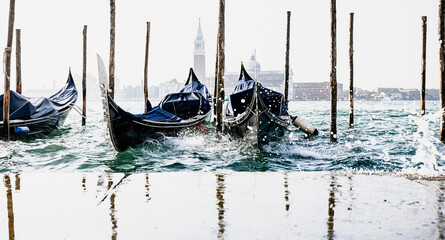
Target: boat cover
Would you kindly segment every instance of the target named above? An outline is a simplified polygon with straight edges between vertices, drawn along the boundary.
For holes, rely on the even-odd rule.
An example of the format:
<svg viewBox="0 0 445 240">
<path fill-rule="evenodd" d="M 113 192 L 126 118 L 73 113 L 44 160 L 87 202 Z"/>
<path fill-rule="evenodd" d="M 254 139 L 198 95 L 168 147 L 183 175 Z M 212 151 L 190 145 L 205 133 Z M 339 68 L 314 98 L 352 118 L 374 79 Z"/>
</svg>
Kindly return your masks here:
<svg viewBox="0 0 445 240">
<path fill-rule="evenodd" d="M 199 82 L 199 81 L 194 72 L 192 68 L 190 68 L 189 76 L 183 89 L 179 91 L 181 92 L 179 93 L 190 92 L 198 92 L 207 100 L 209 100 L 210 96 L 210 94 L 206 86 Z"/>
<path fill-rule="evenodd" d="M 160 108 L 183 119 L 187 119 L 195 116 L 199 114 L 204 114 L 210 111 L 211 106 L 208 100 L 210 96 L 209 92 L 206 86 L 200 83 L 192 69 L 190 69 L 189 77 L 183 89 L 181 89 L 179 93 L 175 93 L 169 94 L 160 102 L 159 107 Z"/>
<path fill-rule="evenodd" d="M 143 119 L 152 121 L 163 122 L 178 122 L 182 120 L 183 119 L 166 111 L 158 107 L 154 107 L 149 111 L 145 113 L 141 114 L 133 114 L 126 112 L 121 109 L 119 109 L 120 115 L 123 116 L 128 115 L 134 118 Z"/>
<path fill-rule="evenodd" d="M 185 120 L 200 114 L 204 114 L 210 111 L 210 104 L 208 100 L 210 96 L 209 92 L 206 86 L 200 83 L 192 69 L 190 69 L 189 76 L 184 87 L 177 93 L 172 93 L 167 95 L 160 101 L 159 105 L 152 108 L 150 103 L 147 99 L 147 108 L 145 113 L 141 114 L 131 114 L 119 108 L 118 111 L 121 116 L 126 117 L 161 122 L 178 122 L 184 119 Z"/>
<path fill-rule="evenodd" d="M 252 100 L 254 90 L 255 82 L 248 74 L 243 65 L 242 67 L 238 83 L 229 99 L 229 104 L 227 110 L 228 115 L 236 116 L 246 111 Z M 258 93 L 268 110 L 276 116 L 287 115 L 287 109 L 284 102 L 284 97 L 281 93 L 271 90 L 267 88 L 263 87 L 261 83 L 258 83 Z"/>
<path fill-rule="evenodd" d="M 10 114 L 9 119 L 12 120 L 18 119 L 25 120 L 41 118 L 60 118 L 60 111 L 66 108 L 77 100 L 78 93 L 76 88 L 72 77 L 70 72 L 66 86 L 58 92 L 52 96 L 48 98 L 43 97 L 35 98 L 29 98 L 22 95 L 14 91 L 10 90 Z M 4 96 L 3 93 L 0 97 L 0 119 L 3 119 L 3 100 Z"/>
<path fill-rule="evenodd" d="M 160 108 L 181 118 L 186 119 L 193 117 L 199 114 L 203 114 L 207 113 L 210 109 L 210 103 L 198 92 L 182 92 L 178 93 L 169 94 L 163 99 L 159 105 Z"/>
</svg>

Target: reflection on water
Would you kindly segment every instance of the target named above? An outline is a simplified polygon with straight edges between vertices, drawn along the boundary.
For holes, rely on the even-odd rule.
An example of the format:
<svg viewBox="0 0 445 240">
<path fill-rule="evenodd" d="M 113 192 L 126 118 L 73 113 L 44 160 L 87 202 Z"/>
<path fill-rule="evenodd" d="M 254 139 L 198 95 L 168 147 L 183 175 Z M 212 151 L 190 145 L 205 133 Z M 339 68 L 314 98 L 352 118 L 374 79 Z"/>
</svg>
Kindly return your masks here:
<svg viewBox="0 0 445 240">
<path fill-rule="evenodd" d="M 353 183 L 353 178 L 352 176 L 348 176 L 349 184 L 349 204 L 348 209 L 349 211 L 352 210 L 352 206 L 354 198 Z"/>
<path fill-rule="evenodd" d="M 99 175 L 98 178 L 97 182 L 96 197 L 97 198 L 102 191 L 102 190 L 101 186 L 102 187 L 104 183 L 104 177 L 103 175 Z"/>
<path fill-rule="evenodd" d="M 110 216 L 112 227 L 112 234 L 111 238 L 112 240 L 116 240 L 117 238 L 117 220 L 115 216 L 115 197 L 116 197 L 115 193 L 112 193 L 111 197 L 110 195 Z M 112 176 L 110 175 L 108 175 L 108 181 L 107 190 L 111 190 L 110 189 L 113 184 Z"/>
<path fill-rule="evenodd" d="M 288 172 L 284 173 L 284 180 L 285 196 L 285 210 L 288 211 L 289 211 L 290 207 L 289 200 L 289 196 L 288 179 L 288 173 L 286 173 Z"/>
<path fill-rule="evenodd" d="M 439 185 L 439 189 L 441 190 L 436 193 L 438 193 L 437 206 L 437 224 L 439 235 L 439 239 L 445 239 L 445 217 L 443 211 L 444 211 L 443 208 L 445 200 L 445 196 L 444 195 L 445 189 L 444 182 L 440 182 Z"/>
<path fill-rule="evenodd" d="M 327 219 L 328 233 L 327 238 L 330 240 L 334 239 L 335 235 L 334 228 L 334 218 L 335 198 L 335 192 L 337 191 L 336 186 L 336 178 L 333 174 L 331 177 L 330 189 L 329 193 L 329 197 L 328 201 L 329 203 L 328 208 L 328 221 Z"/>
<path fill-rule="evenodd" d="M 5 174 L 4 177 L 4 183 L 7 190 L 6 194 L 7 198 L 7 205 L 8 219 L 8 223 L 9 239 L 11 240 L 15 239 L 14 220 L 13 201 L 12 193 L 11 180 L 9 174 Z"/>
<path fill-rule="evenodd" d="M 113 193 L 110 198 L 110 214 L 112 226 L 112 235 L 111 239 L 114 240 L 118 239 L 117 238 L 117 220 L 115 216 L 115 197 L 116 197 L 115 193 Z"/>
<path fill-rule="evenodd" d="M 445 182 L 430 182 L 426 180 L 412 180 L 391 175 L 386 176 L 332 173 L 328 172 L 322 173 L 188 173 L 148 173 L 128 175 L 116 174 L 105 174 L 101 175 L 84 173 L 51 175 L 43 174 L 2 174 L 0 188 L 0 239 L 69 239 L 240 239 L 359 239 L 371 237 L 378 239 L 445 239 Z M 291 193 L 300 193 L 297 198 L 291 198 Z M 21 185 L 20 193 L 15 189 Z M 96 194 L 98 188 L 102 193 Z"/>
<path fill-rule="evenodd" d="M 20 183 L 21 179 L 20 178 L 20 174 L 15 174 L 15 189 L 16 191 L 20 191 L 21 184 Z"/>
<path fill-rule="evenodd" d="M 113 181 L 112 176 L 111 174 L 108 174 L 107 177 L 108 178 L 107 191 L 110 190 L 111 186 L 113 185 Z"/>
<path fill-rule="evenodd" d="M 86 192 L 87 191 L 86 186 L 86 179 L 85 174 L 82 178 L 82 187 L 84 192 Z"/>
<path fill-rule="evenodd" d="M 217 200 L 218 220 L 218 239 L 224 239 L 225 225 L 224 217 L 225 211 L 224 205 L 225 201 L 224 197 L 225 187 L 225 178 L 224 174 L 216 174 L 217 179 L 217 183 L 216 196 Z"/>
<path fill-rule="evenodd" d="M 145 188 L 146 192 L 145 197 L 146 197 L 146 201 L 147 203 L 150 199 L 150 188 L 149 175 L 147 172 L 145 175 Z"/>
</svg>

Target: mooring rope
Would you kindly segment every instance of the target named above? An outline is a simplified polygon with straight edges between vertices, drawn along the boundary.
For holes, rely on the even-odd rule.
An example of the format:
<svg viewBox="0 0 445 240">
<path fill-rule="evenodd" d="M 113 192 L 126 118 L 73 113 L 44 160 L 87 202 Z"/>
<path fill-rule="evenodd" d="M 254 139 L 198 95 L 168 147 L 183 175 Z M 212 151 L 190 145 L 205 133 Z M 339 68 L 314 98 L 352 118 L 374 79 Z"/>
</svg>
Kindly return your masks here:
<svg viewBox="0 0 445 240">
<path fill-rule="evenodd" d="M 86 118 L 84 119 L 88 118 L 86 116 L 82 114 L 82 112 L 81 108 L 73 103 L 71 104 L 70 104 L 74 110 L 82 116 L 82 118 Z"/>
</svg>

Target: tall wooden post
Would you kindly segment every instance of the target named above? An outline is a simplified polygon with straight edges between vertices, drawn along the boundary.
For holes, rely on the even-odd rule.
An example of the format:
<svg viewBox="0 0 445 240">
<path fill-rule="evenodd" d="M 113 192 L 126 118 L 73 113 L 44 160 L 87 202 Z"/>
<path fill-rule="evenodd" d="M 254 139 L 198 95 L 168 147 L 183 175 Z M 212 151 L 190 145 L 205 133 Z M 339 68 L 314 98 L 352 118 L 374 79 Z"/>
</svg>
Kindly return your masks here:
<svg viewBox="0 0 445 240">
<path fill-rule="evenodd" d="M 150 30 L 150 22 L 146 22 L 147 26 L 146 40 L 145 53 L 145 57 L 144 76 L 144 112 L 147 108 L 148 92 L 148 66 L 149 48 Z"/>
<path fill-rule="evenodd" d="M 285 103 L 286 107 L 288 107 L 289 97 L 288 98 L 289 86 L 289 61 L 290 41 L 290 22 L 291 12 L 289 11 L 287 11 L 287 28 L 286 41 L 285 66 L 285 89 L 284 93 Z"/>
<path fill-rule="evenodd" d="M 440 0 L 439 9 L 439 32 L 440 54 L 440 108 L 443 110 L 445 107 L 445 0 Z M 445 114 L 441 114 L 440 125 L 440 140 L 445 143 Z"/>
<path fill-rule="evenodd" d="M 331 108 L 330 131 L 330 139 L 331 143 L 337 142 L 337 128 L 336 124 L 337 116 L 337 89 L 336 66 L 337 61 L 336 58 L 336 0 L 331 0 L 331 69 L 330 78 L 331 100 Z"/>
<path fill-rule="evenodd" d="M 220 0 L 219 13 L 219 17 L 218 40 L 218 66 L 217 83 L 218 91 L 216 102 L 216 111 L 217 115 L 216 122 L 216 132 L 222 132 L 223 122 L 223 105 L 225 96 L 224 87 L 224 79 L 225 57 L 225 24 L 225 0 Z"/>
<path fill-rule="evenodd" d="M 115 64 L 114 60 L 115 56 L 115 0 L 110 0 L 110 48 L 109 69 L 109 87 L 111 91 L 110 95 L 114 100 L 115 88 L 115 81 L 114 77 L 115 69 Z"/>
<path fill-rule="evenodd" d="M 22 93 L 22 88 L 21 69 L 21 31 L 20 29 L 16 29 L 16 92 L 20 94 Z"/>
<path fill-rule="evenodd" d="M 15 0 L 10 0 L 9 18 L 8 23 L 8 27 L 7 46 L 5 49 L 4 57 L 5 63 L 5 82 L 4 86 L 3 119 L 3 136 L 6 141 L 9 141 L 10 136 L 9 125 L 9 119 L 10 97 L 10 77 L 11 59 L 11 55 L 13 36 L 14 23 L 15 9 Z"/>
<path fill-rule="evenodd" d="M 84 25 L 83 32 L 83 62 L 82 81 L 82 91 L 83 99 L 82 122 L 82 126 L 85 126 L 86 122 L 86 94 L 87 96 L 86 87 L 86 82 L 87 54 L 87 25 Z"/>
<path fill-rule="evenodd" d="M 213 109 L 214 118 L 213 116 L 215 123 L 216 121 L 217 112 L 216 109 L 216 100 L 218 97 L 218 89 L 217 87 L 218 83 L 217 79 L 218 73 L 218 58 L 219 54 L 218 47 L 219 44 L 217 43 L 216 55 L 215 68 L 214 88 L 214 96 L 213 105 L 214 111 Z"/>
<path fill-rule="evenodd" d="M 425 113 L 425 94 L 426 74 L 426 55 L 427 27 L 427 18 L 426 16 L 422 16 L 422 41 L 423 39 L 422 49 L 421 74 L 421 86 L 420 97 L 421 101 L 420 112 L 420 116 L 423 116 Z"/>
<path fill-rule="evenodd" d="M 350 29 L 349 27 L 350 35 L 350 43 L 349 54 L 350 74 L 350 79 L 349 98 L 350 102 L 349 115 L 349 126 L 351 129 L 354 125 L 354 103 L 353 105 L 354 99 L 354 89 L 353 82 L 354 72 L 353 57 L 354 53 L 353 44 L 353 29 L 354 17 L 354 13 L 350 13 Z"/>
</svg>

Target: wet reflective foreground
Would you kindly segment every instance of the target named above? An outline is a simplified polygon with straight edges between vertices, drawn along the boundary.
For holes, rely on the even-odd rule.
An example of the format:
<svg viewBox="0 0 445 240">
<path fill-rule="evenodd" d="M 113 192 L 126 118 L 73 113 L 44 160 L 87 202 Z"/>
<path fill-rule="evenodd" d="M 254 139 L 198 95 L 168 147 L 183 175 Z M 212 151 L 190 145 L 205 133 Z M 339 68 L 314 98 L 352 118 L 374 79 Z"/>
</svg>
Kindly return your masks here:
<svg viewBox="0 0 445 240">
<path fill-rule="evenodd" d="M 74 174 L 43 174 L 39 173 L 19 174 L 7 173 L 1 175 L 0 196 L 0 239 L 296 239 L 440 239 L 445 237 L 444 195 L 445 189 L 444 175 L 424 180 L 411 176 L 350 174 L 335 172 L 303 173 L 233 173 L 177 172 L 124 175 L 119 173 L 109 174 L 78 173 Z"/>
</svg>

